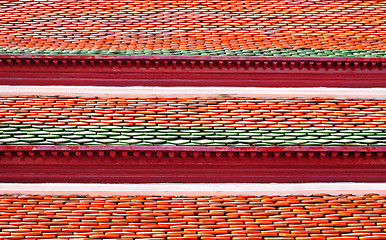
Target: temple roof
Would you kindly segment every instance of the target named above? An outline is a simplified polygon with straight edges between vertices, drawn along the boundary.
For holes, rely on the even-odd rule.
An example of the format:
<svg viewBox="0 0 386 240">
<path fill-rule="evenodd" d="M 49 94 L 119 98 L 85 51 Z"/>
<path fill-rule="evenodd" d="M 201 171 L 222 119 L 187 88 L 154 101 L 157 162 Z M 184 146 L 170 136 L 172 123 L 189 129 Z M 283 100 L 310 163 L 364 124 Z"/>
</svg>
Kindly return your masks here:
<svg viewBox="0 0 386 240">
<path fill-rule="evenodd" d="M 274 99 L 252 98 L 114 98 L 50 97 L 15 97 L 0 97 L 0 143 L 6 145 L 143 145 L 188 146 L 292 146 L 300 145 L 309 146 L 365 146 L 369 145 L 382 146 L 386 145 L 386 100 L 380 99 L 285 98 Z"/>
<path fill-rule="evenodd" d="M 281 239 L 292 240 L 353 239 L 360 240 L 385 239 L 385 196 L 375 195 L 355 196 L 349 195 L 331 196 L 324 194 L 319 194 L 311 196 L 293 195 L 283 197 L 273 196 L 255 197 L 251 196 L 189 197 L 116 196 L 110 197 L 69 195 L 63 196 L 37 196 L 13 195 L 0 197 L 1 227 L 0 238 L 5 239 L 137 239 L 200 239 L 204 240 L 215 239 L 263 239 L 268 240 Z"/>
<path fill-rule="evenodd" d="M 134 55 L 193 55 L 226 56 L 305 56 L 328 57 L 386 57 L 386 5 L 384 1 L 320 0 L 272 0 L 268 1 L 256 0 L 232 0 L 222 1 L 218 0 L 160 1 L 155 0 L 137 1 L 129 1 L 105 0 L 101 1 L 71 0 L 67 1 L 53 0 L 43 1 L 26 0 L 22 1 L 0 1 L 0 53 L 43 54 L 98 54 L 109 55 L 113 54 Z"/>
</svg>

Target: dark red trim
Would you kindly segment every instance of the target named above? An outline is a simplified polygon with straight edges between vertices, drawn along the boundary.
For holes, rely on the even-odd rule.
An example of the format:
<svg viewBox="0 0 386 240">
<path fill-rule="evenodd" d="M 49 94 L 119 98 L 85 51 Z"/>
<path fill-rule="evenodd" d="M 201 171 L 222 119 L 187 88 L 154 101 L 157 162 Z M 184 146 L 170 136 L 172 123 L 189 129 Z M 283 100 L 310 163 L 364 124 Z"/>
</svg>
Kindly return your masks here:
<svg viewBox="0 0 386 240">
<path fill-rule="evenodd" d="M 243 147 L 221 146 L 215 146 L 211 147 L 203 146 L 148 146 L 126 145 L 94 145 L 96 146 L 88 145 L 33 145 L 0 145 L 0 152 L 9 151 L 140 151 L 163 152 L 175 151 L 200 152 L 283 152 L 288 151 L 293 152 L 297 151 L 302 152 L 373 152 L 386 152 L 386 147 L 378 146 L 365 146 L 361 147 L 351 146 L 259 146 Z"/>
<path fill-rule="evenodd" d="M 386 182 L 386 147 L 190 147 L 104 146 L 0 146 L 0 182 L 85 182 L 118 183 L 180 182 L 331 182 Z"/>
<path fill-rule="evenodd" d="M 386 58 L 321 58 L 299 57 L 218 57 L 184 56 L 135 56 L 111 55 L 107 56 L 97 55 L 0 55 L 0 84 L 7 85 L 62 85 L 127 86 L 201 86 L 276 87 L 386 87 L 385 79 L 386 73 Z"/>
<path fill-rule="evenodd" d="M 65 55 L 43 54 L 35 54 L 31 55 L 25 54 L 0 54 L 0 59 L 31 59 L 38 60 L 57 59 L 74 60 L 72 59 L 81 60 L 89 59 L 100 60 L 180 60 L 178 61 L 186 60 L 209 61 L 211 60 L 216 61 L 220 60 L 225 61 L 244 61 L 248 60 L 253 61 L 285 61 L 326 62 L 334 61 L 349 62 L 386 62 L 386 58 L 378 58 L 334 57 L 285 57 L 276 56 L 278 57 L 266 56 L 181 56 L 159 55 Z"/>
</svg>

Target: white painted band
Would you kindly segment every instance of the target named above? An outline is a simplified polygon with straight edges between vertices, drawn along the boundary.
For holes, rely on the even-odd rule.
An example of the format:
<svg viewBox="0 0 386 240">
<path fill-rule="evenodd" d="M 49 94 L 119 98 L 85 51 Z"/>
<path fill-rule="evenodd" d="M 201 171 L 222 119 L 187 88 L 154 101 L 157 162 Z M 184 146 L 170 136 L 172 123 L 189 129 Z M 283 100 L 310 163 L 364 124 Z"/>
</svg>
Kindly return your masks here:
<svg viewBox="0 0 386 240">
<path fill-rule="evenodd" d="M 6 86 L 4 85 L 0 87 L 0 96 L 29 96 L 33 95 L 44 96 L 67 96 L 90 97 L 125 97 L 129 98 L 146 97 L 235 97 L 281 98 L 290 97 L 309 98 L 315 97 L 334 98 L 373 98 L 382 99 L 386 98 L 386 88 L 270 88 L 248 87 L 116 87 L 94 86 Z"/>
<path fill-rule="evenodd" d="M 43 195 L 63 195 L 68 194 L 104 196 L 121 195 L 131 196 L 142 195 L 158 196 L 162 195 L 183 196 L 221 196 L 226 195 L 230 196 L 243 195 L 252 195 L 256 196 L 267 195 L 280 195 L 282 196 L 294 194 L 308 195 L 317 194 L 328 194 L 332 195 L 349 194 L 357 195 L 374 194 L 386 195 L 386 183 L 278 183 L 256 184 L 221 183 L 217 184 L 205 184 L 162 183 L 156 184 L 84 184 L 72 183 L 68 184 L 58 183 L 27 184 L 5 183 L 0 183 L 0 194 L 20 194 Z"/>
</svg>

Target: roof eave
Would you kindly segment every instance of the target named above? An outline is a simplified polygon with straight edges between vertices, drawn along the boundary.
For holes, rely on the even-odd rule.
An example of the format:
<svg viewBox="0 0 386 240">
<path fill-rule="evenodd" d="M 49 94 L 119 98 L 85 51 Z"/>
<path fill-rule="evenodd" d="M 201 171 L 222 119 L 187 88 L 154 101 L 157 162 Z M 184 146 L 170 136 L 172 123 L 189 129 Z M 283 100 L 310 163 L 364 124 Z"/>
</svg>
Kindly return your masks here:
<svg viewBox="0 0 386 240">
<path fill-rule="evenodd" d="M 386 73 L 386 58 L 372 58 L 286 57 L 241 57 L 221 56 L 217 57 L 211 56 L 173 56 L 151 55 L 147 56 L 127 55 L 0 55 L 0 85 L 49 85 L 98 86 L 204 86 L 253 87 L 386 87 L 385 79 Z"/>
<path fill-rule="evenodd" d="M 0 182 L 75 182 L 122 183 L 191 182 L 325 182 L 386 182 L 386 147 L 336 146 L 292 146 L 270 147 L 220 147 L 142 146 L 122 145 L 124 146 L 0 146 Z"/>
</svg>

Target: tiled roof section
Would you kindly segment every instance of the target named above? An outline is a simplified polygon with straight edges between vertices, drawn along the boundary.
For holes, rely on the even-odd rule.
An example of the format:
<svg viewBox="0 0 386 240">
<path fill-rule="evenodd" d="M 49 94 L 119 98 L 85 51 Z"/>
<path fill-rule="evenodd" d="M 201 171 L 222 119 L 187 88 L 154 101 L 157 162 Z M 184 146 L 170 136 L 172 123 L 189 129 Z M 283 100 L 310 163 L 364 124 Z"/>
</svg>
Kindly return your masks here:
<svg viewBox="0 0 386 240">
<path fill-rule="evenodd" d="M 207 49 L 203 50 L 187 49 L 44 49 L 22 48 L 7 48 L 1 49 L 0 47 L 0 54 L 29 54 L 64 55 L 157 55 L 180 56 L 253 56 L 286 57 L 349 57 L 382 58 L 386 57 L 386 50 L 360 50 L 346 49 L 342 50 L 320 49 L 306 49 L 302 48 L 298 49 L 282 48 L 245 49 Z"/>
<path fill-rule="evenodd" d="M 222 127 L 156 127 L 134 126 L 123 127 L 111 126 L 104 127 L 92 126 L 70 126 L 66 125 L 62 126 L 42 125 L 0 125 L 0 145 L 116 145 L 165 146 L 298 146 L 386 146 L 386 128 L 252 128 L 244 127 L 240 128 Z"/>
<path fill-rule="evenodd" d="M 123 2 L 114 0 L 100 1 L 59 1 L 55 0 L 43 1 L 26 0 L 28 1 L 0 1 L 0 44 L 0 48 L 37 49 L 113 49 L 118 49 L 156 50 L 157 54 L 168 54 L 176 50 L 183 50 L 179 53 L 190 55 L 192 51 L 201 51 L 205 55 L 207 50 L 229 50 L 232 55 L 244 53 L 232 50 L 246 49 L 247 54 L 254 54 L 254 49 L 285 49 L 317 49 L 386 50 L 385 30 L 386 6 L 385 1 L 319 0 L 272 0 L 268 1 L 258 0 L 227 0 L 159 1 L 155 0 Z"/>
<path fill-rule="evenodd" d="M 385 238 L 386 213 L 385 208 L 386 201 L 385 196 L 374 195 L 358 196 L 345 195 L 337 196 L 319 195 L 309 196 L 293 195 L 284 197 L 274 196 L 256 197 L 250 196 L 230 197 L 226 196 L 220 197 L 153 197 L 147 196 L 129 197 L 125 196 L 103 197 L 59 196 L 23 196 L 14 195 L 0 197 L 1 226 L 0 237 L 4 239 L 75 239 L 79 238 L 104 239 L 200 239 L 204 240 L 215 239 L 263 239 L 267 240 L 278 239 L 299 240 L 346 239 L 365 240 Z"/>
<path fill-rule="evenodd" d="M 117 126 L 200 127 L 245 127 L 262 128 L 266 127 L 277 128 L 293 127 L 298 128 L 314 127 L 327 128 L 335 127 L 352 128 L 365 128 L 386 127 L 386 99 L 349 99 L 305 98 L 269 99 L 251 98 L 96 98 L 66 97 L 0 97 L 0 125 L 16 124 L 36 125 Z"/>
</svg>

